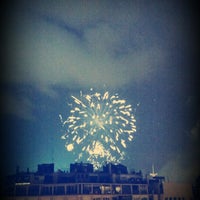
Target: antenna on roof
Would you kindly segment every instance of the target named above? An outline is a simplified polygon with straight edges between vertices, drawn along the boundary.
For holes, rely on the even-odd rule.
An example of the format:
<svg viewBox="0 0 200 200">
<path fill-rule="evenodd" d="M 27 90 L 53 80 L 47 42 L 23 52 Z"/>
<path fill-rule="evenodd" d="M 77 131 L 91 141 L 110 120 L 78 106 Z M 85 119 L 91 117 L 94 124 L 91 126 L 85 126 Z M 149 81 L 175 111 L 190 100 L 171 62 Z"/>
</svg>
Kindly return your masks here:
<svg viewBox="0 0 200 200">
<path fill-rule="evenodd" d="M 150 174 L 151 177 L 155 177 L 159 174 L 154 171 L 154 165 L 152 165 L 152 172 Z"/>
</svg>

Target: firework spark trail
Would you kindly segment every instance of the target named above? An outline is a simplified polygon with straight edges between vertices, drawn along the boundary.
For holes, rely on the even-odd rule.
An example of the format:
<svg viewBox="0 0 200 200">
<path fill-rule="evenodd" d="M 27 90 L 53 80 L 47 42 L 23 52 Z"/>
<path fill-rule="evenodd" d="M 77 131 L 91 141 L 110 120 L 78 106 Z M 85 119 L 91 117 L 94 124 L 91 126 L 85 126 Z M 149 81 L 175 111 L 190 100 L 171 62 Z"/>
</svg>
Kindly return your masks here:
<svg viewBox="0 0 200 200">
<path fill-rule="evenodd" d="M 136 122 L 134 115 L 132 113 L 132 106 L 126 104 L 126 100 L 119 98 L 118 94 L 110 95 L 108 91 L 103 94 L 97 92 L 83 95 L 81 91 L 79 98 L 72 96 L 73 102 L 71 105 L 71 109 L 69 117 L 64 121 L 60 115 L 61 122 L 67 129 L 66 133 L 60 138 L 68 140 L 65 145 L 67 151 L 73 151 L 74 154 L 76 154 L 76 161 L 86 158 L 90 162 L 97 168 L 107 161 L 117 163 L 124 159 L 125 154 L 124 150 L 127 146 L 127 142 L 133 141 L 133 135 L 136 131 L 135 121 Z"/>
</svg>

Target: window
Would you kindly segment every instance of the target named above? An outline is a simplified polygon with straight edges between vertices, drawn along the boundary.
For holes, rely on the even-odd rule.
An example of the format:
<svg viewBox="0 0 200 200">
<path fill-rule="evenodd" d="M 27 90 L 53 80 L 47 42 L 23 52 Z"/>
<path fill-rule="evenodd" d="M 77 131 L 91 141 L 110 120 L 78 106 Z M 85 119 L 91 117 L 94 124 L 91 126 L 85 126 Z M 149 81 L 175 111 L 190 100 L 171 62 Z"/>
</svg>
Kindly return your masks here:
<svg viewBox="0 0 200 200">
<path fill-rule="evenodd" d="M 146 199 L 148 198 L 144 197 L 140 200 L 148 200 Z"/>
<path fill-rule="evenodd" d="M 108 185 L 101 185 L 100 188 L 102 194 L 111 194 L 112 192 L 112 188 Z"/>
<path fill-rule="evenodd" d="M 93 186 L 93 193 L 96 194 L 101 194 L 100 186 Z"/>
<path fill-rule="evenodd" d="M 64 186 L 58 186 L 54 188 L 54 194 L 57 195 L 64 195 L 65 194 L 65 190 Z"/>
<path fill-rule="evenodd" d="M 132 188 L 133 194 L 139 194 L 139 189 L 138 185 L 133 185 Z"/>
<path fill-rule="evenodd" d="M 132 196 L 131 195 L 129 196 L 119 196 L 119 200 L 132 200 Z"/>
<path fill-rule="evenodd" d="M 139 186 L 140 194 L 147 194 L 148 193 L 148 189 L 147 185 L 143 184 L 145 185 L 141 185 Z"/>
<path fill-rule="evenodd" d="M 16 187 L 16 196 L 25 196 L 26 195 L 26 191 L 27 191 L 26 187 L 20 186 L 18 187 Z"/>
<path fill-rule="evenodd" d="M 92 188 L 90 184 L 84 184 L 83 187 L 83 194 L 91 194 Z"/>
<path fill-rule="evenodd" d="M 39 186 L 37 185 L 33 186 L 31 186 L 30 185 L 29 190 L 28 194 L 32 196 L 36 196 L 39 195 Z"/>
<path fill-rule="evenodd" d="M 67 188 L 66 194 L 77 194 L 77 185 L 68 185 Z"/>
<path fill-rule="evenodd" d="M 119 185 L 112 185 L 112 190 L 113 194 L 120 194 L 121 192 L 121 186 Z"/>
<path fill-rule="evenodd" d="M 52 187 L 42 187 L 41 190 L 41 195 L 52 195 Z"/>
<path fill-rule="evenodd" d="M 122 194 L 131 194 L 131 189 L 130 185 L 123 185 L 122 188 Z"/>
</svg>

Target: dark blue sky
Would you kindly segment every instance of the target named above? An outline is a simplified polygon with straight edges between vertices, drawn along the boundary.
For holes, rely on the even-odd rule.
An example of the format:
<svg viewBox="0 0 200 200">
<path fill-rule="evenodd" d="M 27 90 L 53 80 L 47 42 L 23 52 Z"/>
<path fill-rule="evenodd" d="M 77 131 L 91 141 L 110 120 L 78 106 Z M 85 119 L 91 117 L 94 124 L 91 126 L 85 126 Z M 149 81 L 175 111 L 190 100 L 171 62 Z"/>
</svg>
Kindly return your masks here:
<svg viewBox="0 0 200 200">
<path fill-rule="evenodd" d="M 22 170 L 30 169 L 34 171 L 39 163 L 55 162 L 56 169 L 65 169 L 75 160 L 73 152 L 67 152 L 65 148 L 65 141 L 61 140 L 63 133 L 62 125 L 59 118 L 59 114 L 68 118 L 70 109 L 67 104 L 71 99 L 71 95 L 77 96 L 81 90 L 86 93 L 93 87 L 95 91 L 117 93 L 135 108 L 134 114 L 136 119 L 137 132 L 134 134 L 135 138 L 128 146 L 126 152 L 126 157 L 123 162 L 130 169 L 142 170 L 146 173 L 150 173 L 152 163 L 160 175 L 168 176 L 170 180 L 186 181 L 191 180 L 199 174 L 199 113 L 197 68 L 198 68 L 198 44 L 197 12 L 195 5 L 178 1 L 83 1 L 56 1 L 28 2 L 18 1 L 17 3 L 5 5 L 2 17 L 3 61 L 1 77 L 1 130 L 2 152 L 4 164 L 10 174 L 18 164 Z"/>
</svg>

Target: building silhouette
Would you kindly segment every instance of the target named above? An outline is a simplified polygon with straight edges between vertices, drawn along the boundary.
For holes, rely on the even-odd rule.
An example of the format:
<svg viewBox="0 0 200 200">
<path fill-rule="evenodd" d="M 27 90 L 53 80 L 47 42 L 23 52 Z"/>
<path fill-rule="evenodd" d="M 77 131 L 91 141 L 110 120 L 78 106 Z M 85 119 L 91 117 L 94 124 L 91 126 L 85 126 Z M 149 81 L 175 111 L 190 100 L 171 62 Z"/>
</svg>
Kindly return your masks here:
<svg viewBox="0 0 200 200">
<path fill-rule="evenodd" d="M 76 163 L 70 164 L 70 171 L 67 172 L 59 170 L 55 172 L 53 163 L 47 164 L 39 164 L 36 172 L 30 172 L 28 168 L 26 172 L 20 172 L 18 167 L 15 174 L 7 177 L 2 187 L 1 193 L 2 199 L 17 200 L 193 200 L 192 188 L 178 184 L 170 184 L 169 182 L 165 182 L 165 177 L 161 176 L 146 176 L 144 177 L 141 171 L 129 173 L 126 166 L 119 164 L 115 164 L 109 163 L 104 166 L 102 170 L 98 171 L 95 171 L 92 164 L 88 163 L 84 163 Z M 183 187 L 185 191 L 181 191 Z"/>
</svg>

